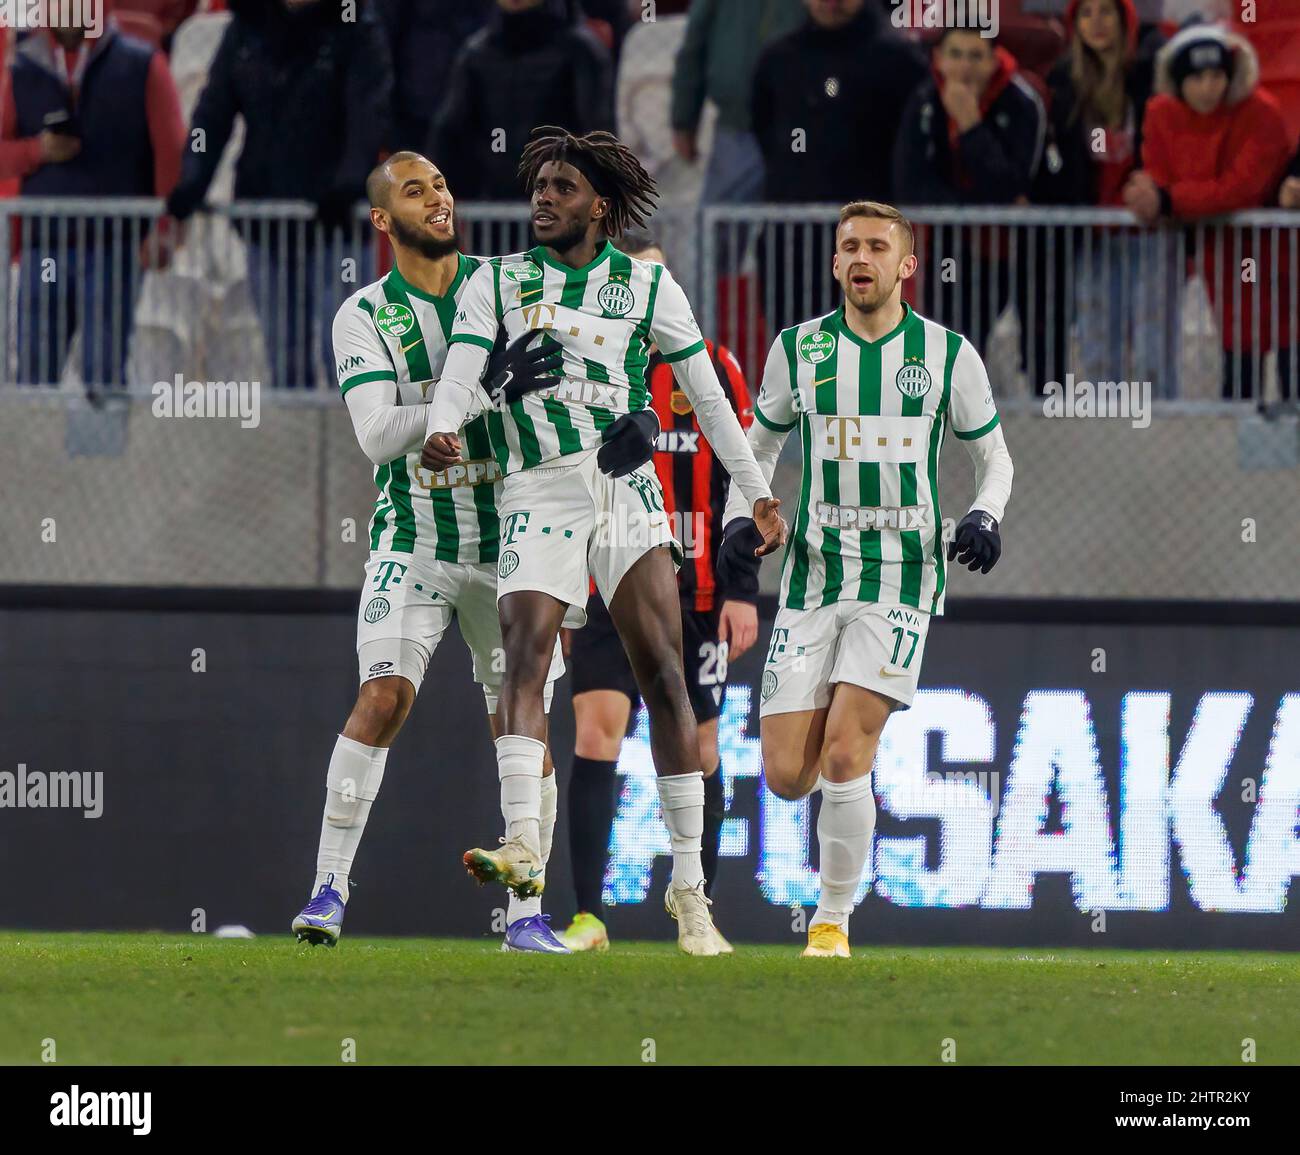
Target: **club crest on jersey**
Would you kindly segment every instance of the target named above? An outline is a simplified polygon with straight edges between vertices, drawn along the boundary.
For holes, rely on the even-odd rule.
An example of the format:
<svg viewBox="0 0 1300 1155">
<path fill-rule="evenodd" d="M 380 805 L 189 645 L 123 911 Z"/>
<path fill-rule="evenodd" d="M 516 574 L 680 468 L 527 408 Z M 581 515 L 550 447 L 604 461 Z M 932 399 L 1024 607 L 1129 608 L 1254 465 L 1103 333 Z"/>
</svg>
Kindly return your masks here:
<svg viewBox="0 0 1300 1155">
<path fill-rule="evenodd" d="M 800 359 L 809 364 L 815 365 L 825 361 L 832 355 L 835 345 L 835 337 L 830 333 L 821 329 L 806 335 L 798 343 L 798 355 Z"/>
<path fill-rule="evenodd" d="M 689 414 L 692 410 L 692 404 L 684 391 L 674 388 L 671 395 L 670 406 L 673 413 L 682 416 Z"/>
<path fill-rule="evenodd" d="M 388 600 L 380 595 L 371 599 L 365 607 L 364 616 L 366 622 L 372 624 L 382 620 L 390 611 L 390 604 Z"/>
<path fill-rule="evenodd" d="M 627 315 L 633 308 L 635 304 L 635 297 L 633 292 L 627 284 L 611 280 L 598 291 L 597 301 L 607 316 L 620 317 Z"/>
<path fill-rule="evenodd" d="M 398 303 L 387 303 L 375 309 L 374 324 L 381 333 L 396 338 L 400 338 L 409 332 L 415 325 L 413 313 L 406 305 Z"/>
<path fill-rule="evenodd" d="M 502 269 L 502 274 L 512 281 L 519 283 L 532 282 L 542 277 L 542 270 L 533 261 L 522 261 L 503 264 Z"/>
<path fill-rule="evenodd" d="M 507 550 L 501 555 L 498 568 L 499 578 L 503 579 L 508 577 L 517 569 L 520 562 L 518 554 L 513 550 Z"/>
<path fill-rule="evenodd" d="M 932 378 L 922 359 L 917 356 L 905 360 L 896 377 L 896 385 L 900 392 L 909 398 L 916 399 L 925 395 L 932 386 Z"/>
<path fill-rule="evenodd" d="M 778 677 L 776 673 L 770 670 L 764 672 L 761 682 L 761 696 L 764 701 L 768 700 L 776 690 L 778 686 Z"/>
</svg>

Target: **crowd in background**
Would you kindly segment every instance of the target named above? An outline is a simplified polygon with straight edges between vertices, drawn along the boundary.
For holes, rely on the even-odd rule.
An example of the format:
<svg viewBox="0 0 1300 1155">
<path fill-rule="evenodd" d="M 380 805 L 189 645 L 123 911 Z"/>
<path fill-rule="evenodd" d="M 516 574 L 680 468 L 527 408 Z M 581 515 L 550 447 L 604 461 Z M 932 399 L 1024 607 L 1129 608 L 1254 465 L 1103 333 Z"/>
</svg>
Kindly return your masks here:
<svg viewBox="0 0 1300 1155">
<path fill-rule="evenodd" d="M 460 200 L 518 200 L 517 156 L 535 124 L 615 130 L 637 147 L 670 203 L 837 203 L 864 197 L 910 205 L 1040 205 L 1128 207 L 1139 222 L 1193 221 L 1266 205 L 1300 210 L 1300 12 L 1290 17 L 1285 0 L 1258 0 L 1256 23 L 1178 23 L 1188 15 L 1221 16 L 1213 0 L 1002 0 L 997 39 L 958 29 L 927 31 L 895 27 L 896 0 L 522 0 L 358 0 L 354 21 L 342 21 L 334 0 L 106 0 L 111 30 L 92 41 L 75 29 L 6 34 L 0 139 L 0 177 L 21 197 L 161 196 L 167 217 L 150 225 L 144 261 L 163 266 L 209 194 L 223 151 L 243 119 L 232 185 L 234 198 L 310 200 L 327 232 L 349 221 L 370 166 L 387 151 L 412 148 L 434 158 Z M 1258 387 L 1252 349 L 1288 347 L 1292 303 L 1257 300 L 1270 269 L 1242 293 L 1235 268 L 1207 250 L 1194 256 L 1219 307 L 1227 377 Z M 111 290 L 132 292 L 139 268 L 135 252 L 110 259 L 83 242 L 72 294 L 28 292 L 18 322 L 31 333 L 67 332 Z M 331 304 L 305 276 L 306 309 L 272 309 L 266 283 L 284 283 L 283 271 L 318 261 L 316 230 L 262 251 L 250 236 L 249 277 L 268 345 L 304 346 L 291 318 L 316 316 Z M 1061 377 L 1063 352 L 1049 358 L 1040 330 L 1065 324 L 1062 284 L 1036 286 L 1047 302 L 1028 324 L 1028 279 L 1004 253 L 991 255 L 999 304 L 1017 304 L 1027 371 L 1036 382 Z M 1158 262 L 1129 234 L 1090 240 L 1107 272 L 1079 288 L 1103 312 L 1117 300 L 1116 268 L 1137 268 L 1140 292 L 1167 299 L 1171 286 L 1149 281 Z M 199 22 L 219 22 L 199 97 L 186 123 L 168 62 Z M 119 335 L 82 341 L 83 379 L 121 380 L 126 344 Z M 972 286 L 957 279 L 939 292 L 940 317 L 983 344 L 982 319 L 970 313 Z M 1103 328 L 1111 346 L 1169 339 L 1119 319 Z M 54 380 L 63 351 L 52 347 L 35 357 Z M 289 382 L 309 380 L 307 365 L 289 366 Z M 811 256 L 795 246 L 778 259 L 802 262 Z"/>
</svg>

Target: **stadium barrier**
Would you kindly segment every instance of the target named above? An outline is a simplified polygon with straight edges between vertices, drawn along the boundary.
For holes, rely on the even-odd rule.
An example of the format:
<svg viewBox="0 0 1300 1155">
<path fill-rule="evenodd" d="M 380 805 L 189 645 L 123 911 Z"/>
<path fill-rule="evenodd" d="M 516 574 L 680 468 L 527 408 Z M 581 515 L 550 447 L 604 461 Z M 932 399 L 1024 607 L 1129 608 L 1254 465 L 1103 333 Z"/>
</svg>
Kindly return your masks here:
<svg viewBox="0 0 1300 1155">
<path fill-rule="evenodd" d="M 325 361 L 332 302 L 379 274 L 387 260 L 361 210 L 348 228 L 328 237 L 307 203 L 241 203 L 196 216 L 167 271 L 141 273 L 135 258 L 162 206 L 157 202 L 16 200 L 1 203 L 0 250 L 10 258 L 10 277 L 0 279 L 5 420 L 0 421 L 0 540 L 0 583 L 355 589 L 365 557 L 373 485 Z M 1300 447 L 1295 413 L 1222 399 L 1223 344 L 1210 299 L 1247 306 L 1252 356 L 1289 337 L 1297 298 L 1297 216 L 1269 211 L 1200 227 L 1139 233 L 1125 215 L 1102 210 L 918 210 L 917 308 L 933 315 L 945 306 L 983 321 L 984 347 L 1017 469 L 1004 565 L 976 582 L 956 574 L 953 597 L 1294 600 L 1300 550 L 1292 499 Z M 837 208 L 824 205 L 711 207 L 703 211 L 697 301 L 704 330 L 734 347 L 755 391 L 769 340 L 781 323 L 830 311 L 837 300 L 828 267 Z M 468 252 L 515 252 L 529 243 L 526 204 L 459 205 Z M 972 489 L 966 456 L 950 448 L 940 464 L 945 513 L 961 516 Z M 1063 364 L 1073 391 L 1054 395 L 1019 368 L 1023 364 Z M 1114 301 L 1150 304 L 1155 317 L 1117 333 Z M 797 490 L 797 446 L 791 440 L 774 485 L 784 497 Z M 1242 254 L 1251 277 L 1225 296 L 1216 277 Z M 1276 395 L 1277 361 L 1295 373 L 1296 342 L 1284 356 L 1267 356 L 1269 397 Z M 1163 277 L 1185 271 L 1181 294 L 1158 292 Z M 1190 526 L 1200 535 L 1194 565 L 1184 550 Z M 1065 284 L 1065 308 L 1048 307 L 1056 284 Z M 762 579 L 771 593 L 780 567 L 768 565 Z M 1173 346 L 1164 324 L 1181 315 Z M 281 335 L 266 354 L 265 331 Z M 1018 325 L 1019 299 L 1031 324 Z"/>
<path fill-rule="evenodd" d="M 999 399 L 1038 398 L 1055 383 L 1065 391 L 1100 382 L 1143 387 L 1154 400 L 1236 400 L 1293 395 L 1300 350 L 1294 336 L 1300 256 L 1300 212 L 1258 211 L 1190 224 L 1140 228 L 1126 210 L 1029 207 L 925 207 L 903 208 L 915 227 L 918 266 L 907 296 L 917 311 L 967 335 L 984 354 Z M 760 372 L 768 344 L 782 328 L 835 310 L 841 296 L 830 269 L 839 205 L 710 205 L 702 210 L 701 318 L 707 329 L 732 347 L 749 373 Z"/>
<path fill-rule="evenodd" d="M 1295 820 L 1300 791 L 1300 696 L 1294 692 L 1295 624 L 1108 622 L 1089 612 L 1070 623 L 947 621 L 931 632 L 919 696 L 885 730 L 875 772 L 878 819 L 853 941 L 1294 950 L 1300 947 L 1294 897 L 1300 857 Z M 314 614 L 284 603 L 240 609 L 0 609 L 0 731 L 4 732 L 0 869 L 11 880 L 1 921 L 8 928 L 189 931 L 200 909 L 208 927 L 241 922 L 260 934 L 285 935 L 311 881 L 324 765 L 355 694 L 354 609 Z M 471 885 L 459 856 L 500 829 L 498 786 L 483 703 L 465 647 L 449 635 L 433 656 L 421 693 L 396 745 L 353 872 L 359 900 L 348 913 L 348 934 L 487 935 L 499 932 L 504 893 Z M 816 891 L 816 797 L 788 803 L 761 787 L 756 686 L 766 652 L 759 644 L 733 664 L 718 733 L 727 806 L 716 895 L 718 925 L 733 939 L 801 945 Z M 661 901 L 670 866 L 642 709 L 618 761 L 621 787 L 604 884 L 614 938 L 672 937 Z M 546 908 L 562 926 L 573 909 L 564 798 L 574 734 L 569 678 L 558 683 L 549 736 L 560 772 L 561 818 L 546 886 Z"/>
</svg>

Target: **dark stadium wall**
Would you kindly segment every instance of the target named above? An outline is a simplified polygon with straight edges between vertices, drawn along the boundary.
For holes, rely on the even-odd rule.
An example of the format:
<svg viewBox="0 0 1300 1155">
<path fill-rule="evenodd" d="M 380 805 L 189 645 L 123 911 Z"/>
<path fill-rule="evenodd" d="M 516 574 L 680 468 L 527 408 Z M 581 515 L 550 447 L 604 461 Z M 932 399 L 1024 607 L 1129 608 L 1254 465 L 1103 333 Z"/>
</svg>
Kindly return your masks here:
<svg viewBox="0 0 1300 1155">
<path fill-rule="evenodd" d="M 1300 949 L 1295 877 L 1300 871 L 1300 701 L 1293 660 L 1300 628 L 1238 624 L 963 621 L 958 616 L 931 631 L 917 706 L 891 720 L 877 768 L 878 820 L 871 889 L 851 923 L 854 942 Z M 283 936 L 311 885 L 327 758 L 356 692 L 351 611 L 295 612 L 282 596 L 270 612 L 71 608 L 0 608 L 0 925 L 6 928 L 212 930 L 228 922 Z M 458 861 L 466 846 L 494 843 L 501 824 L 487 722 L 460 640 L 451 636 L 437 653 L 409 723 L 397 742 L 356 863 L 346 934 L 491 936 L 504 893 L 472 885 Z M 756 695 L 770 619 L 755 650 L 734 664 L 721 738 L 731 797 L 715 904 L 718 923 L 733 940 L 798 943 L 815 894 L 816 803 L 782 804 L 759 786 Z M 661 902 L 669 864 L 649 778 L 643 726 L 624 745 L 624 789 L 606 882 L 613 938 L 672 936 Z M 572 914 L 564 798 L 574 732 L 565 678 L 551 714 L 562 799 L 545 905 L 560 924 Z M 57 773 L 101 789 L 75 806 L 49 807 Z"/>
</svg>

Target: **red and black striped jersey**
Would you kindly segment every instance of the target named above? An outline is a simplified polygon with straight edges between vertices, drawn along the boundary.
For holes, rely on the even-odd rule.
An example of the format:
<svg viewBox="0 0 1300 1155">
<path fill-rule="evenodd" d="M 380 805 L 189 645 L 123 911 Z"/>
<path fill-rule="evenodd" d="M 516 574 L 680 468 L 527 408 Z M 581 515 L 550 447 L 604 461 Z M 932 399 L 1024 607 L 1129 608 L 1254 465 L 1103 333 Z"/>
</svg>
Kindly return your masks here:
<svg viewBox="0 0 1300 1155">
<path fill-rule="evenodd" d="M 677 387 L 671 368 L 656 351 L 650 358 L 647 373 L 650 386 L 650 400 L 661 427 L 653 463 L 663 488 L 666 507 L 687 557 L 677 576 L 682 600 L 698 612 L 714 610 L 717 590 L 714 566 L 723 528 L 722 519 L 731 478 L 703 435 L 688 397 Z M 753 421 L 752 403 L 740 364 L 726 347 L 705 341 L 719 381 L 745 430 Z"/>
</svg>

